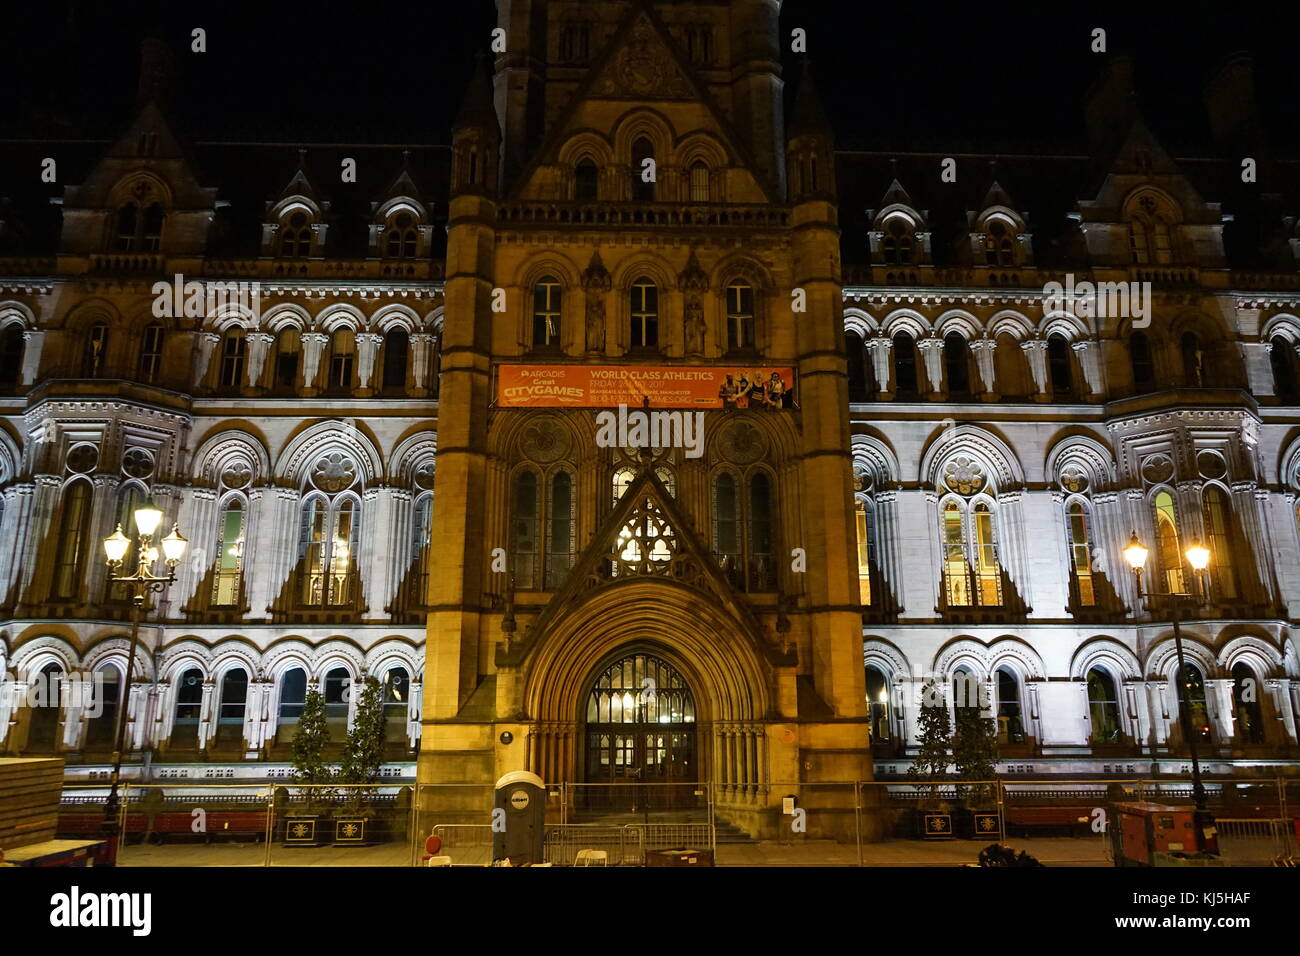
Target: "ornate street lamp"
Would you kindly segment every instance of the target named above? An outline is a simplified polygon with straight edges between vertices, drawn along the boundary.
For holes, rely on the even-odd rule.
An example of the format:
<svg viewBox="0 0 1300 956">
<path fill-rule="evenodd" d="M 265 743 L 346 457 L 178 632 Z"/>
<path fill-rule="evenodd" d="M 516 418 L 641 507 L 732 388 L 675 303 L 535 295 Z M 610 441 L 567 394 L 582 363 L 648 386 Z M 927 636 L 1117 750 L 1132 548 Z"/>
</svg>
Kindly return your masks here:
<svg viewBox="0 0 1300 956">
<path fill-rule="evenodd" d="M 128 661 L 123 690 L 119 692 L 118 708 L 110 792 L 105 807 L 105 816 L 102 831 L 110 844 L 106 865 L 115 866 L 120 838 L 119 805 L 119 791 L 129 697 L 140 624 L 144 615 L 147 593 L 161 592 L 165 586 L 175 580 L 174 569 L 183 557 L 188 541 L 180 534 L 177 524 L 160 542 L 167 570 L 165 576 L 152 573 L 160 554 L 153 538 L 164 515 L 150 500 L 134 510 L 133 518 L 138 534 L 135 571 L 129 574 L 118 574 L 131 547 L 131 542 L 120 525 L 103 542 L 112 581 L 130 588 L 133 607 Z"/>
<path fill-rule="evenodd" d="M 1194 607 L 1200 603 L 1200 576 L 1207 570 L 1211 552 L 1196 540 L 1183 552 L 1195 573 L 1195 583 L 1190 591 L 1182 592 L 1170 590 L 1160 592 L 1148 590 L 1144 593 L 1142 575 L 1149 552 L 1139 539 L 1134 531 L 1130 541 L 1122 552 L 1134 571 L 1139 599 L 1147 597 L 1168 597 L 1171 609 L 1171 619 L 1178 666 L 1176 685 L 1182 727 L 1191 759 L 1194 805 L 1194 836 L 1198 852 L 1205 850 L 1206 830 L 1214 826 L 1213 818 L 1207 810 L 1207 795 L 1201 779 L 1195 730 L 1192 726 L 1187 691 L 1187 670 L 1180 633 L 1180 612 L 1182 599 L 1188 598 Z"/>
</svg>

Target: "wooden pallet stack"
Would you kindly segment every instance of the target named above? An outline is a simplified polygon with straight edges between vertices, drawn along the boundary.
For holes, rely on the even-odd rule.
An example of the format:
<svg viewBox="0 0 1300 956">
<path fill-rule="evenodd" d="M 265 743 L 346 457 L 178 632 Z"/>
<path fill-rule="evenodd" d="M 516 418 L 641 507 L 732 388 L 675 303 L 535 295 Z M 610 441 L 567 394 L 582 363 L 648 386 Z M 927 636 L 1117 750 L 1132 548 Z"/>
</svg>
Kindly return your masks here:
<svg viewBox="0 0 1300 956">
<path fill-rule="evenodd" d="M 0 849 L 9 849 L 54 840 L 64 775 L 63 758 L 0 758 Z"/>
</svg>

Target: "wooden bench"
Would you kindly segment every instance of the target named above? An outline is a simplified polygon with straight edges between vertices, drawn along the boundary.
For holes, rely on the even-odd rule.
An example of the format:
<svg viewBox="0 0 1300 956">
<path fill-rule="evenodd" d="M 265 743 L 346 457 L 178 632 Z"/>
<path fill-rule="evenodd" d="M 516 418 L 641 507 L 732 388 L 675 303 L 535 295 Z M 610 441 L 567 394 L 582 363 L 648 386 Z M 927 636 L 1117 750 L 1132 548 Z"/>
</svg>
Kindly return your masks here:
<svg viewBox="0 0 1300 956">
<path fill-rule="evenodd" d="M 1066 830 L 1070 836 L 1079 836 L 1091 833 L 1093 807 L 1085 806 L 1024 805 L 1007 804 L 1004 810 L 1004 819 L 1007 830 Z"/>
</svg>

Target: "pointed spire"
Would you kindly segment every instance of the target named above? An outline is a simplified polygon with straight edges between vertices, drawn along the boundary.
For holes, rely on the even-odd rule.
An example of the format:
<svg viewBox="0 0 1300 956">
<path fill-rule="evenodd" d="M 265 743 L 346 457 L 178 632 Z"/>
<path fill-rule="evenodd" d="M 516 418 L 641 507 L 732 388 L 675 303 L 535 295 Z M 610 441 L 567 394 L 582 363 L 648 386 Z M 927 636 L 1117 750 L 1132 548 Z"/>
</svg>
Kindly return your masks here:
<svg viewBox="0 0 1300 956">
<path fill-rule="evenodd" d="M 168 103 L 171 88 L 174 82 L 174 62 L 170 48 L 160 37 L 155 35 L 144 38 L 140 46 L 140 71 L 138 81 L 136 107 L 138 111 L 151 103 L 163 108 Z"/>
<path fill-rule="evenodd" d="M 825 136 L 828 140 L 833 138 L 833 131 L 812 75 L 809 61 L 806 57 L 787 133 L 789 139 L 807 135 L 816 136 Z"/>
<path fill-rule="evenodd" d="M 480 50 L 476 58 L 475 69 L 453 124 L 453 130 L 475 127 L 487 127 L 499 133 L 499 123 L 493 103 L 492 79 L 488 65 L 486 53 Z"/>
</svg>

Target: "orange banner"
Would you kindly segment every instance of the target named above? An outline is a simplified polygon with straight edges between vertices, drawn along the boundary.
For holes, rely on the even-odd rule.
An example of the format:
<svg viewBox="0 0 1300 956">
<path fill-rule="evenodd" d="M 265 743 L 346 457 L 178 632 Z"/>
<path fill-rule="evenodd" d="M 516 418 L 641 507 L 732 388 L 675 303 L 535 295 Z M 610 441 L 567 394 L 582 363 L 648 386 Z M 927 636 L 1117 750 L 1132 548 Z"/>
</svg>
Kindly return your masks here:
<svg viewBox="0 0 1300 956">
<path fill-rule="evenodd" d="M 794 406 L 794 372 L 792 368 L 758 367 L 523 365 L 498 365 L 496 383 L 496 402 L 499 407 L 642 407 L 647 398 L 651 408 L 687 408 L 710 409 L 735 408 L 789 408 Z"/>
</svg>

